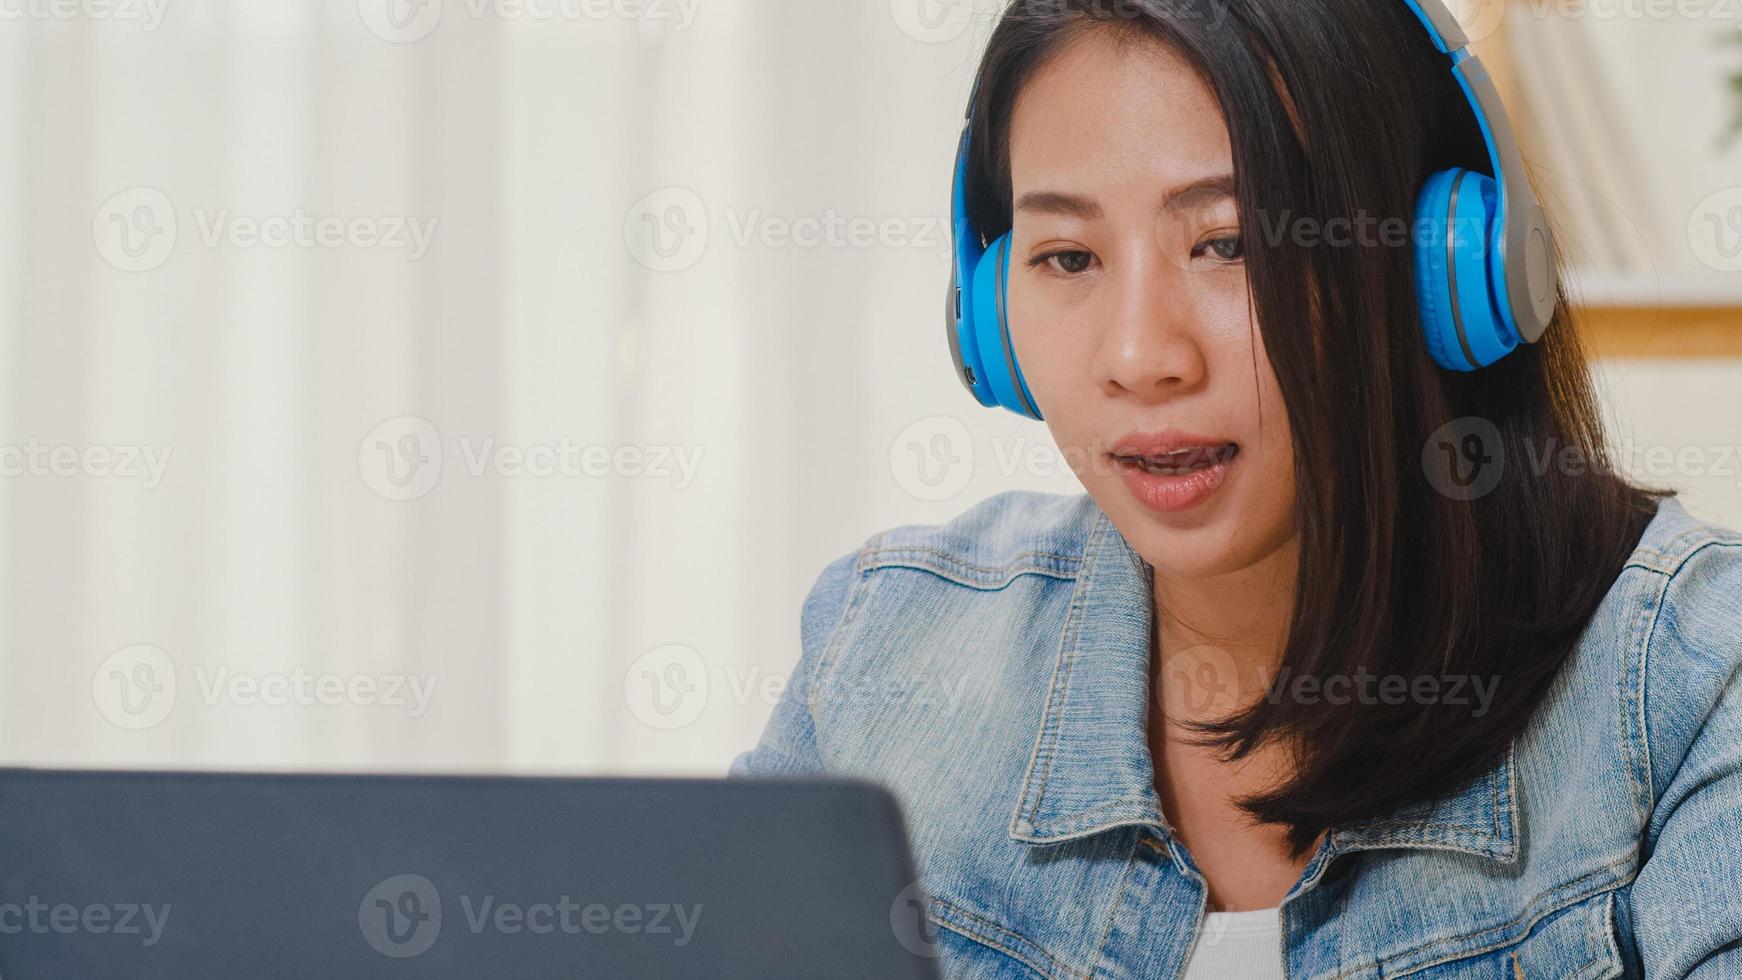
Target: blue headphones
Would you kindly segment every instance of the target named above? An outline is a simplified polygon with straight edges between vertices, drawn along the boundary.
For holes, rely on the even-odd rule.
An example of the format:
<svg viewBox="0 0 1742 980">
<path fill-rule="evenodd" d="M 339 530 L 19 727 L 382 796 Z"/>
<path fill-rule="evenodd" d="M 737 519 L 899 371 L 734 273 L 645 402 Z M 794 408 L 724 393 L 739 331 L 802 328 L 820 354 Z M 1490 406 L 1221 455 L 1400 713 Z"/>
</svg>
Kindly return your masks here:
<svg viewBox="0 0 1742 980">
<path fill-rule="evenodd" d="M 1493 364 L 1522 343 L 1536 343 L 1549 326 L 1558 297 L 1552 233 L 1527 179 L 1504 106 L 1485 66 L 1468 49 L 1468 37 L 1441 0 L 1404 0 L 1451 62 L 1451 70 L 1472 106 L 1488 149 L 1493 175 L 1456 168 L 1431 174 L 1418 195 L 1414 229 L 1429 231 L 1415 242 L 1414 266 L 1421 322 L 1430 356 L 1443 369 L 1468 372 Z M 984 407 L 1003 407 L 1037 421 L 1042 418 L 1018 364 L 1011 342 L 1006 303 L 1012 241 L 1008 233 L 987 245 L 969 220 L 966 207 L 966 172 L 974 102 L 971 98 L 955 167 L 952 216 L 954 262 L 946 303 L 948 338 L 958 377 Z"/>
</svg>

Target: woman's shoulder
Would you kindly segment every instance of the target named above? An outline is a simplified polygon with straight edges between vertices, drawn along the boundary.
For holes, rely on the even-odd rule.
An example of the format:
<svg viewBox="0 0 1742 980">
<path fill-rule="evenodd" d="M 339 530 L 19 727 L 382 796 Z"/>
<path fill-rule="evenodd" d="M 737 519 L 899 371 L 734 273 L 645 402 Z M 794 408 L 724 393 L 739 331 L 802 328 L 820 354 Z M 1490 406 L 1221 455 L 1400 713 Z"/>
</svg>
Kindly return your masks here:
<svg viewBox="0 0 1742 980">
<path fill-rule="evenodd" d="M 1630 592 L 1629 616 L 1642 642 L 1637 646 L 1648 661 L 1640 667 L 1648 672 L 1661 670 L 1682 681 L 1691 673 L 1712 672 L 1714 680 L 1727 681 L 1742 662 L 1742 531 L 1694 515 L 1678 498 L 1666 497 L 1629 559 L 1627 569 L 1644 576 Z M 1651 685 L 1662 679 L 1646 675 L 1642 680 Z"/>
<path fill-rule="evenodd" d="M 1086 562 L 1087 551 L 1104 516 L 1088 494 L 1067 495 L 1008 490 L 978 502 L 946 522 L 897 525 L 870 535 L 859 547 L 828 562 L 809 589 L 800 615 L 804 650 L 821 659 L 833 636 L 857 608 L 862 612 L 864 587 L 879 574 L 920 571 L 929 585 L 903 590 L 918 599 L 935 590 L 961 588 L 982 593 L 1001 590 L 1019 576 L 1034 575 L 1073 581 Z"/>
<path fill-rule="evenodd" d="M 1665 497 L 1585 631 L 1577 649 L 1522 740 L 1518 762 L 1525 783 L 1539 788 L 1539 803 L 1525 802 L 1525 809 L 1554 808 L 1567 799 L 1583 800 L 1589 813 L 1630 814 L 1637 820 L 1606 821 L 1617 848 L 1653 840 L 1688 788 L 1705 785 L 1734 802 L 1742 799 L 1742 532 L 1695 515 L 1676 497 Z M 1564 828 L 1584 840 L 1565 845 L 1583 855 L 1601 835 L 1590 822 L 1572 821 Z"/>
<path fill-rule="evenodd" d="M 899 525 L 873 534 L 858 548 L 827 563 L 805 601 L 801 615 L 802 655 L 785 696 L 803 709 L 791 711 L 817 769 L 884 781 L 919 815 L 960 806 L 969 786 L 979 787 L 988 816 L 975 827 L 1005 826 L 1016 800 L 1002 798 L 1020 785 L 1034 747 L 1033 719 L 1042 711 L 1081 578 L 1108 523 L 1089 497 L 1016 491 L 981 500 L 943 523 Z M 898 734 L 925 731 L 924 740 Z"/>
<path fill-rule="evenodd" d="M 861 572 L 882 567 L 910 567 L 929 571 L 963 585 L 998 588 L 1017 575 L 1033 572 L 1061 576 L 1073 576 L 1082 562 L 1101 513 L 1088 493 L 1070 495 L 1008 490 L 981 501 L 944 523 L 899 525 L 872 535 L 856 553 L 855 567 Z"/>
<path fill-rule="evenodd" d="M 1580 658 L 1605 668 L 1576 670 L 1570 686 L 1587 692 L 1558 713 L 1561 737 L 1545 739 L 1560 749 L 1540 759 L 1537 804 L 1525 799 L 1524 810 L 1537 810 L 1539 837 L 1569 834 L 1564 846 L 1547 848 L 1562 869 L 1580 860 L 1603 864 L 1626 882 L 1635 942 L 1647 961 L 1680 965 L 1677 976 L 1719 963 L 1708 958 L 1734 948 L 1742 912 L 1734 888 L 1713 888 L 1714 870 L 1735 867 L 1742 858 L 1742 840 L 1735 834 L 1735 813 L 1742 804 L 1742 532 L 1693 515 L 1676 497 L 1664 498 L 1609 599 L 1608 631 L 1583 643 Z M 1567 713 L 1601 704 L 1610 709 Z"/>
<path fill-rule="evenodd" d="M 1644 726 L 1639 735 L 1647 750 L 1643 761 L 1653 797 L 1660 799 L 1699 739 L 1734 723 L 1742 725 L 1742 531 L 1693 515 L 1677 498 L 1662 499 L 1658 513 L 1629 561 L 1629 568 L 1643 572 L 1646 581 L 1636 592 L 1631 613 L 1638 641 L 1622 645 L 1632 653 L 1624 665 L 1623 697 Z"/>
<path fill-rule="evenodd" d="M 1086 562 L 1088 550 L 1106 518 L 1087 493 L 1069 495 L 1008 490 L 978 502 L 946 522 L 897 525 L 870 535 L 859 547 L 830 561 L 814 581 L 802 609 L 801 628 L 806 648 L 820 653 L 854 607 L 861 587 L 882 572 L 923 571 L 931 589 L 965 588 L 975 592 L 999 591 L 1020 576 L 1035 575 L 1064 580 L 1074 580 Z M 923 596 L 928 586 L 904 591 Z"/>
<path fill-rule="evenodd" d="M 1659 500 L 1657 513 L 1646 529 L 1628 563 L 1674 578 L 1692 561 L 1702 556 L 1719 564 L 1735 560 L 1733 548 L 1742 544 L 1742 531 L 1701 517 L 1690 511 L 1679 497 L 1667 496 Z"/>
</svg>

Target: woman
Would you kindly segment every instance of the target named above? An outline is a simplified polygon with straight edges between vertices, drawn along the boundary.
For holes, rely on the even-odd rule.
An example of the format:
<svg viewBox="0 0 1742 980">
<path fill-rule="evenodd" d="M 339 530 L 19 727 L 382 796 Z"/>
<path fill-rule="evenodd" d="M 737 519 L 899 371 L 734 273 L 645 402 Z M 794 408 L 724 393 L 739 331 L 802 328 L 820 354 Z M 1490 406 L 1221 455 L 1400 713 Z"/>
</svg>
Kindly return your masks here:
<svg viewBox="0 0 1742 980">
<path fill-rule="evenodd" d="M 1494 169 L 1477 112 L 1421 16 L 1402 0 L 1017 0 L 998 25 L 979 71 L 961 188 L 976 247 L 995 240 L 1013 380 L 995 400 L 1043 417 L 1087 495 L 1000 494 L 945 525 L 890 529 L 825 568 L 803 609 L 803 659 L 759 746 L 733 764 L 738 775 L 828 773 L 883 781 L 904 803 L 944 971 L 952 977 L 1742 977 L 1742 534 L 1695 520 L 1669 492 L 1636 488 L 1609 469 L 1585 359 L 1545 260 L 1532 270 L 1547 333 L 1476 370 L 1445 370 L 1458 349 L 1430 333 L 1432 277 L 1456 235 L 1413 220 L 1435 173 Z"/>
</svg>

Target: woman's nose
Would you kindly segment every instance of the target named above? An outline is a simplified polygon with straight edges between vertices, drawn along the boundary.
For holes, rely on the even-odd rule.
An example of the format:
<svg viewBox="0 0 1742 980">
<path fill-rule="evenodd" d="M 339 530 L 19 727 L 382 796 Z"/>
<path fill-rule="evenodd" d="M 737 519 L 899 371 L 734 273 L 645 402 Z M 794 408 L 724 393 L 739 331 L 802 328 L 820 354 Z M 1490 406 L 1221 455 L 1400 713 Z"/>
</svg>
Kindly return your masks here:
<svg viewBox="0 0 1742 980">
<path fill-rule="evenodd" d="M 1098 319 L 1104 326 L 1095 364 L 1097 375 L 1111 394 L 1129 394 L 1149 401 L 1192 391 L 1204 384 L 1207 367 L 1201 342 L 1202 334 L 1190 297 L 1187 271 L 1169 264 L 1157 251 L 1148 250 L 1124 263 L 1105 294 L 1105 306 Z"/>
</svg>

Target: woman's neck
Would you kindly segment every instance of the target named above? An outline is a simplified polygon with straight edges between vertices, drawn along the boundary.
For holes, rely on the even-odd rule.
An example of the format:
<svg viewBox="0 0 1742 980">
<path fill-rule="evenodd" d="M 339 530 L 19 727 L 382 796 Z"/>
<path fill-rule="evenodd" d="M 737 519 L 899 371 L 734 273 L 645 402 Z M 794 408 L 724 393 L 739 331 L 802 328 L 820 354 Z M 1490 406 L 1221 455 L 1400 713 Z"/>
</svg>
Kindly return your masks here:
<svg viewBox="0 0 1742 980">
<path fill-rule="evenodd" d="M 1170 579 L 1157 570 L 1153 593 L 1157 612 L 1152 640 L 1153 712 L 1150 717 L 1149 736 L 1157 792 L 1169 826 L 1191 853 L 1207 885 L 1211 909 L 1257 909 L 1277 906 L 1304 869 L 1309 856 L 1293 854 L 1287 844 L 1287 827 L 1256 824 L 1238 803 L 1241 799 L 1273 789 L 1291 776 L 1289 751 L 1271 744 L 1236 762 L 1227 762 L 1220 750 L 1200 744 L 1184 722 L 1219 720 L 1267 693 L 1286 641 L 1294 595 L 1293 582 L 1297 550 L 1292 543 L 1254 565 L 1226 575 L 1188 580 Z"/>
<path fill-rule="evenodd" d="M 1207 578 L 1175 578 L 1156 568 L 1152 595 L 1155 611 L 1152 642 L 1158 685 L 1170 720 L 1208 720 L 1263 696 L 1278 668 L 1288 634 L 1295 593 L 1294 583 L 1298 548 L 1293 540 L 1258 562 L 1239 570 Z M 1171 678 L 1177 690 L 1166 690 Z"/>
</svg>

